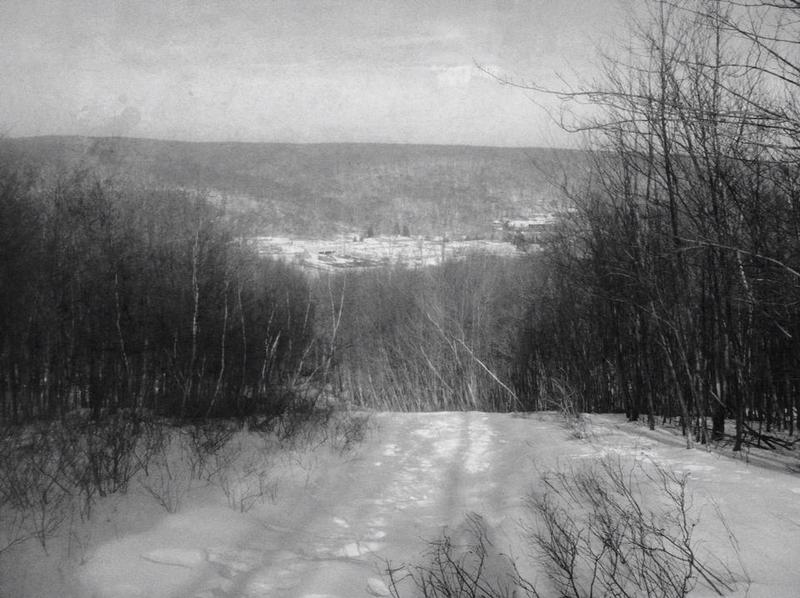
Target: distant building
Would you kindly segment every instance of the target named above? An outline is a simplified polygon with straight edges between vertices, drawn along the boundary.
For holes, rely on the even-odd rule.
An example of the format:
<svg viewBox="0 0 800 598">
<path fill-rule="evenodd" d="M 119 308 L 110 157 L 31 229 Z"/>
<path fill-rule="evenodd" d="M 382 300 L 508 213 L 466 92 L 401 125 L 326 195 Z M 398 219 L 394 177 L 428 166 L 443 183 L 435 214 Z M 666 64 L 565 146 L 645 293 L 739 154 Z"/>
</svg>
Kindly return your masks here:
<svg viewBox="0 0 800 598">
<path fill-rule="evenodd" d="M 528 244 L 537 244 L 542 242 L 549 234 L 553 232 L 560 219 L 559 215 L 552 213 L 535 214 L 527 218 L 505 218 L 501 220 L 495 220 L 495 226 L 500 224 L 506 240 L 512 242 L 517 246 L 521 243 Z"/>
</svg>

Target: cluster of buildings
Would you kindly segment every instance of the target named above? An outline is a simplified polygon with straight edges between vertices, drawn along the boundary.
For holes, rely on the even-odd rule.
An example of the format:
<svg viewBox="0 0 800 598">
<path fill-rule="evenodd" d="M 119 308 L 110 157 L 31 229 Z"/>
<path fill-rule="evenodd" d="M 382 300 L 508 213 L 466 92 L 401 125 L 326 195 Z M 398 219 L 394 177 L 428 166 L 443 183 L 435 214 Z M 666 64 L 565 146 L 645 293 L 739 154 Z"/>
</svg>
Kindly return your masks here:
<svg viewBox="0 0 800 598">
<path fill-rule="evenodd" d="M 528 218 L 506 218 L 495 220 L 493 226 L 495 231 L 501 233 L 503 239 L 517 245 L 522 241 L 528 244 L 537 244 L 542 242 L 548 235 L 552 233 L 556 226 L 566 213 L 559 212 L 533 214 Z"/>
<path fill-rule="evenodd" d="M 248 240 L 260 254 L 291 263 L 313 270 L 328 271 L 359 270 L 390 265 L 403 265 L 411 267 L 421 267 L 435 265 L 449 259 L 459 259 L 475 253 L 510 256 L 518 251 L 513 245 L 504 241 L 474 240 L 450 240 L 445 237 L 427 239 L 422 237 L 380 236 L 360 239 L 344 235 L 334 240 L 293 239 L 282 237 L 253 237 Z"/>
<path fill-rule="evenodd" d="M 541 242 L 544 237 L 553 230 L 562 215 L 558 213 L 535 214 L 528 218 L 506 218 L 494 221 L 493 226 L 501 240 L 467 239 L 455 240 L 445 236 L 431 238 L 396 235 L 387 235 L 364 238 L 350 234 L 342 235 L 335 239 L 321 240 L 266 236 L 252 237 L 247 240 L 262 255 L 285 261 L 313 271 L 328 271 L 361 270 L 389 265 L 404 265 L 410 267 L 424 267 L 438 264 L 451 259 L 462 259 L 471 254 L 477 253 L 504 256 L 512 256 Z"/>
</svg>

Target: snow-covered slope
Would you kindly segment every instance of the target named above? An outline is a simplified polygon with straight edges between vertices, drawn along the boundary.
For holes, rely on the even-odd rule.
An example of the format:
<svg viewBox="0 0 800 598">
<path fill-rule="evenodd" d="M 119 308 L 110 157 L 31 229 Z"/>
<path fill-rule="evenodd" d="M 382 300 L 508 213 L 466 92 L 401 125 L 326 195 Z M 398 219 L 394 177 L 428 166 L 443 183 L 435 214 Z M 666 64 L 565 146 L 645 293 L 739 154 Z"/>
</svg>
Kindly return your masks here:
<svg viewBox="0 0 800 598">
<path fill-rule="evenodd" d="M 13 553 L 15 577 L 2 584 L 6 596 L 66 595 L 105 598 L 142 597 L 362 597 L 388 595 L 384 573 L 387 565 L 420 561 L 428 543 L 448 529 L 457 534 L 471 513 L 480 514 L 498 551 L 512 555 L 525 575 L 540 576 L 520 524 L 532 517 L 526 502 L 544 470 L 584 462 L 609 454 L 619 455 L 623 462 L 652 461 L 690 474 L 689 486 L 700 521 L 696 533 L 701 545 L 752 582 L 740 585 L 736 595 L 756 597 L 800 597 L 800 476 L 764 469 L 708 452 L 684 449 L 612 416 L 592 416 L 580 439 L 555 416 L 470 413 L 375 414 L 372 433 L 351 452 L 341 454 L 320 448 L 294 452 L 273 473 L 280 480 L 274 503 L 261 504 L 243 515 L 229 508 L 214 493 L 201 491 L 175 515 L 155 515 L 86 548 L 81 565 L 62 558 L 60 576 L 38 562 L 25 562 L 35 551 Z M 737 539 L 741 564 L 716 516 L 715 503 Z M 133 493 L 124 502 L 124 509 L 138 509 Z M 707 595 L 699 587 L 694 595 Z"/>
</svg>

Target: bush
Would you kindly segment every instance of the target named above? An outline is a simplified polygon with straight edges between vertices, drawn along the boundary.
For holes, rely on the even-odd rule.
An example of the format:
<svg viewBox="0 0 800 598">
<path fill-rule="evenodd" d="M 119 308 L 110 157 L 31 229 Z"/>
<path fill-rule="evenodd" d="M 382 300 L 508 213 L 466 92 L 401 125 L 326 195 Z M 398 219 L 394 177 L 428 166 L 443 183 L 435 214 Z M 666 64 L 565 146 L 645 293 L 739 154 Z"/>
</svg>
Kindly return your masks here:
<svg viewBox="0 0 800 598">
<path fill-rule="evenodd" d="M 228 466 L 236 456 L 237 451 L 232 452 L 229 448 L 230 442 L 236 432 L 234 423 L 227 420 L 212 420 L 205 422 L 197 422 L 181 430 L 183 444 L 182 449 L 186 454 L 189 464 L 192 478 L 209 480 L 221 470 Z"/>
<path fill-rule="evenodd" d="M 737 578 L 727 565 L 700 548 L 694 534 L 697 521 L 685 477 L 655 464 L 647 468 L 637 463 L 627 470 L 619 458 L 606 458 L 591 466 L 562 468 L 542 475 L 543 490 L 530 499 L 532 522 L 522 527 L 531 542 L 534 556 L 547 576 L 535 586 L 520 575 L 517 565 L 494 546 L 484 522 L 477 514 L 469 516 L 460 542 L 447 533 L 431 543 L 421 564 L 385 568 L 391 595 L 399 598 L 404 587 L 411 586 L 411 595 L 426 598 L 484 598 L 558 596 L 565 598 L 629 597 L 682 598 L 699 586 L 720 596 L 733 591 Z M 722 520 L 734 551 L 738 554 L 732 533 Z"/>
<path fill-rule="evenodd" d="M 389 563 L 386 569 L 390 593 L 393 598 L 401 598 L 401 585 L 410 584 L 416 596 L 425 598 L 519 598 L 523 596 L 538 597 L 535 589 L 520 576 L 513 562 L 507 557 L 497 552 L 482 518 L 475 513 L 467 517 L 464 527 L 458 535 L 463 536 L 459 542 L 446 532 L 438 539 L 430 543 L 424 563 L 393 568 Z"/>
<path fill-rule="evenodd" d="M 165 441 L 161 446 L 159 450 L 151 455 L 147 474 L 139 481 L 142 487 L 161 506 L 169 513 L 175 513 L 179 510 L 184 498 L 191 488 L 194 480 L 189 453 L 181 431 L 177 430 L 173 433 L 165 432 Z"/>
<path fill-rule="evenodd" d="M 229 507 L 241 513 L 246 513 L 258 504 L 269 500 L 274 502 L 278 487 L 277 480 L 271 477 L 272 466 L 270 462 L 266 451 L 257 449 L 245 450 L 241 446 L 235 458 L 228 462 L 224 468 L 220 468 L 214 479 L 225 495 Z"/>
<path fill-rule="evenodd" d="M 606 458 L 591 466 L 565 468 L 543 474 L 544 491 L 533 496 L 529 502 L 537 523 L 528 531 L 542 563 L 560 597 L 585 598 L 604 596 L 645 596 L 657 598 L 683 598 L 699 584 L 720 595 L 733 590 L 734 576 L 728 567 L 708 554 L 698 550 L 698 543 L 693 536 L 697 520 L 687 486 L 688 478 L 656 464 L 646 468 L 638 463 L 626 470 L 619 458 Z"/>
<path fill-rule="evenodd" d="M 27 428 L 7 428 L 3 432 L 0 466 L 0 518 L 3 522 L 6 548 L 30 538 L 36 538 L 46 551 L 47 541 L 67 518 L 73 496 L 78 493 L 72 475 L 80 458 L 79 448 L 73 443 L 63 443 L 56 425 L 38 425 Z"/>
</svg>

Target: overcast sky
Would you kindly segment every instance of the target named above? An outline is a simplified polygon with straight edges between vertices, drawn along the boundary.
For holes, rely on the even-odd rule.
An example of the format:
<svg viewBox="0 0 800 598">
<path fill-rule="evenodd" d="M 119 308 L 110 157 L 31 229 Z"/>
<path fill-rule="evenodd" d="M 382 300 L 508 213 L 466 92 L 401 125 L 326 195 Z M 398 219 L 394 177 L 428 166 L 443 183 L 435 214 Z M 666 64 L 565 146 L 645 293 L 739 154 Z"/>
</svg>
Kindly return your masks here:
<svg viewBox="0 0 800 598">
<path fill-rule="evenodd" d="M 498 84 L 475 67 L 473 62 L 526 79 L 553 80 L 554 72 L 587 71 L 594 53 L 594 43 L 616 25 L 619 9 L 613 0 L 0 0 L 0 131 L 9 136 L 58 134 L 113 135 L 205 141 L 378 142 L 460 144 L 514 146 L 569 144 L 523 91 Z"/>
</svg>

